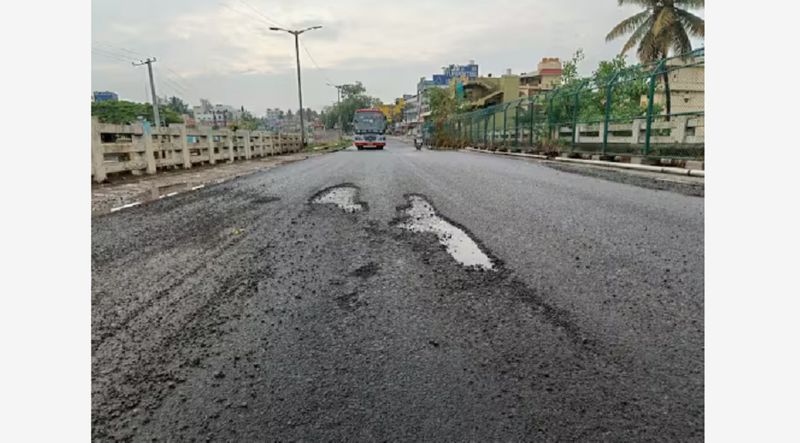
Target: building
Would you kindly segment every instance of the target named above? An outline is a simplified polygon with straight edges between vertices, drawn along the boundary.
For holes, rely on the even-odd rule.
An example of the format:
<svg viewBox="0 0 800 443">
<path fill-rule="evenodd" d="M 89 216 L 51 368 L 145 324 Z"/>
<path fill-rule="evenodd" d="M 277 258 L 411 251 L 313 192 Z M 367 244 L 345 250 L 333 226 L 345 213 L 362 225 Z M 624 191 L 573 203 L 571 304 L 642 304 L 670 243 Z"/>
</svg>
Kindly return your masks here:
<svg viewBox="0 0 800 443">
<path fill-rule="evenodd" d="M 538 64 L 536 73 L 522 73 L 520 77 L 520 88 L 519 86 L 520 97 L 527 97 L 535 95 L 542 92 L 551 90 L 561 84 L 562 70 L 562 65 L 560 59 L 556 57 L 549 58 L 545 57 Z"/>
<path fill-rule="evenodd" d="M 118 101 L 118 94 L 110 91 L 94 91 L 92 96 L 94 102 L 113 101 L 115 102 Z"/>
<path fill-rule="evenodd" d="M 280 121 L 284 118 L 284 111 L 279 108 L 267 108 L 266 111 L 264 121 L 267 128 L 274 131 L 278 129 Z"/>
<path fill-rule="evenodd" d="M 518 99 L 520 94 L 520 76 L 511 73 L 509 68 L 504 76 L 498 77 L 486 76 L 464 81 L 458 80 L 454 80 L 451 85 L 451 92 L 461 101 L 463 106 L 468 110 L 483 108 L 504 103 Z"/>
<path fill-rule="evenodd" d="M 479 67 L 474 60 L 470 60 L 466 65 L 454 65 L 452 64 L 446 67 L 443 67 L 443 76 L 448 77 L 447 84 L 451 78 L 459 78 L 463 77 L 469 79 L 476 79 L 479 75 Z"/>
<path fill-rule="evenodd" d="M 417 84 L 418 110 L 419 118 L 423 120 L 430 115 L 430 105 L 428 96 L 426 91 L 434 87 L 447 88 L 452 82 L 455 79 L 462 81 L 470 81 L 479 78 L 479 67 L 474 60 L 470 60 L 466 65 L 456 65 L 452 64 L 442 68 L 442 74 L 433 74 L 431 80 L 428 80 L 423 76 Z"/>
<path fill-rule="evenodd" d="M 670 114 L 704 112 L 704 64 L 701 59 L 695 58 L 684 60 L 677 58 L 666 61 L 667 65 L 671 103 Z M 655 105 L 660 107 L 662 113 L 666 113 L 666 96 L 663 75 L 657 76 L 656 88 L 653 101 Z M 647 106 L 647 96 L 643 95 L 641 101 L 642 107 Z"/>
<path fill-rule="evenodd" d="M 225 127 L 232 125 L 241 119 L 242 110 L 228 105 L 216 104 L 212 106 L 193 106 L 194 117 L 197 124 L 202 126 Z"/>
</svg>

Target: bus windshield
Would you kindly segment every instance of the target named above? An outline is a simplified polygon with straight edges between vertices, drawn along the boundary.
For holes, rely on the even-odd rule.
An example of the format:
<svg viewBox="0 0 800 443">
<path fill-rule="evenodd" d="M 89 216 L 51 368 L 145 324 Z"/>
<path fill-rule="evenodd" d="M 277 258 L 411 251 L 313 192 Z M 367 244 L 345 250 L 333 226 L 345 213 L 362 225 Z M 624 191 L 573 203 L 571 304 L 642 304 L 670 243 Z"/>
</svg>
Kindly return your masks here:
<svg viewBox="0 0 800 443">
<path fill-rule="evenodd" d="M 381 112 L 377 111 L 378 112 L 355 112 L 353 121 L 355 133 L 361 133 L 370 132 L 377 133 L 381 133 L 385 132 L 386 122 L 385 116 Z"/>
</svg>

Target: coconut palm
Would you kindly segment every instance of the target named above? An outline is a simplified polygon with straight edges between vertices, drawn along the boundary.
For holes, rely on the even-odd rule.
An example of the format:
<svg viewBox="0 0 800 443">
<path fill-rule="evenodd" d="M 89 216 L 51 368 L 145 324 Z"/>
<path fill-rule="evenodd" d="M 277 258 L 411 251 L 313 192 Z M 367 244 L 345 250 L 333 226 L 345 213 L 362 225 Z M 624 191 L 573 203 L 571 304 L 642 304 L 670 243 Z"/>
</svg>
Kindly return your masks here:
<svg viewBox="0 0 800 443">
<path fill-rule="evenodd" d="M 676 54 L 683 54 L 692 51 L 690 35 L 696 37 L 704 37 L 704 20 L 691 13 L 687 9 L 704 7 L 704 0 L 617 0 L 620 6 L 629 4 L 641 6 L 645 10 L 622 21 L 611 30 L 606 37 L 606 42 L 629 34 L 631 34 L 621 51 L 623 55 L 638 45 L 637 54 L 641 62 L 648 63 L 667 58 L 671 50 Z M 669 91 L 668 74 L 664 71 L 663 76 L 665 88 L 667 116 L 671 111 L 671 103 Z"/>
</svg>

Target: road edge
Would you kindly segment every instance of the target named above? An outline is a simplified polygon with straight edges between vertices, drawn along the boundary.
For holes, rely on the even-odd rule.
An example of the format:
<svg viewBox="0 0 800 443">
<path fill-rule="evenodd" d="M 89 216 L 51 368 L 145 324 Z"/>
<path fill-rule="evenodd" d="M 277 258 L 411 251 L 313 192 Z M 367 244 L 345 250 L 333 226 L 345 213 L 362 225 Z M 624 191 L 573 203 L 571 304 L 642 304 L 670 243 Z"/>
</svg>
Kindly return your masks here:
<svg viewBox="0 0 800 443">
<path fill-rule="evenodd" d="M 343 146 L 330 149 L 305 152 L 299 152 L 305 155 L 303 158 L 291 159 L 282 162 L 276 165 L 266 166 L 262 168 L 233 175 L 220 179 L 202 182 L 192 187 L 171 192 L 167 194 L 152 198 L 137 199 L 139 201 L 126 202 L 120 206 L 100 209 L 101 210 L 91 210 L 91 218 L 115 213 L 130 208 L 142 205 L 142 204 L 191 192 L 207 187 L 218 185 L 238 178 L 244 177 L 267 170 L 298 162 L 328 154 L 340 151 L 347 148 L 349 146 Z"/>
<path fill-rule="evenodd" d="M 598 160 L 590 160 L 560 157 L 549 157 L 544 155 L 493 151 L 486 151 L 469 147 L 458 150 L 462 152 L 476 152 L 486 154 L 528 158 L 546 161 L 555 162 L 574 163 L 586 165 L 592 165 L 613 168 L 635 170 L 685 176 L 700 177 L 705 178 L 704 170 L 689 169 L 670 167 L 655 166 L 613 162 Z"/>
</svg>

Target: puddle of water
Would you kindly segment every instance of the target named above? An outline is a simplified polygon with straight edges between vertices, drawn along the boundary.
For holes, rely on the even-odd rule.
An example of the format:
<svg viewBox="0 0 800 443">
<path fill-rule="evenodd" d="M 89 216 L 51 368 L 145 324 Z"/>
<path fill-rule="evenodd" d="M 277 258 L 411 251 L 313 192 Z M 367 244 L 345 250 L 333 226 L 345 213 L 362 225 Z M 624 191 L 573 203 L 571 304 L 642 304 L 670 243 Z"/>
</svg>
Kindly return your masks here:
<svg viewBox="0 0 800 443">
<path fill-rule="evenodd" d="M 319 204 L 334 204 L 346 212 L 356 212 L 364 209 L 364 204 L 357 201 L 358 191 L 357 187 L 344 185 L 346 186 L 337 186 L 324 191 L 316 197 L 312 199 L 312 203 Z"/>
<path fill-rule="evenodd" d="M 494 269 L 494 264 L 487 254 L 483 252 L 477 243 L 463 230 L 437 215 L 433 206 L 422 197 L 413 195 L 408 197 L 410 206 L 404 210 L 409 219 L 399 223 L 399 227 L 415 232 L 430 232 L 436 235 L 440 243 L 444 245 L 447 251 L 453 258 L 464 266 L 481 268 L 488 270 Z"/>
</svg>

